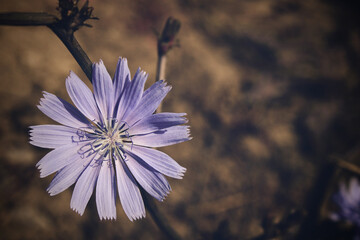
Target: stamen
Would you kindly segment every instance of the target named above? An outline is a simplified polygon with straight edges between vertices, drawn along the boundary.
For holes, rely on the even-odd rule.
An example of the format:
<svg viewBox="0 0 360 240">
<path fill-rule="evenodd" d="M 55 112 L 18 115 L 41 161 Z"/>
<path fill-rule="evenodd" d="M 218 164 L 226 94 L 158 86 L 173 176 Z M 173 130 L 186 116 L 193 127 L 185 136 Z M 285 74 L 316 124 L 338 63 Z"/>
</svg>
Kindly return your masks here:
<svg viewBox="0 0 360 240">
<path fill-rule="evenodd" d="M 117 148 L 116 150 L 117 154 L 114 154 L 114 158 L 115 160 L 119 160 L 118 158 L 118 154 L 123 161 L 128 161 L 125 151 L 121 148 Z"/>
<path fill-rule="evenodd" d="M 101 165 L 103 161 L 101 156 L 99 159 L 95 159 L 94 161 L 94 159 L 92 160 L 90 165 L 88 166 L 93 167 L 97 167 L 101 166 Z"/>
<path fill-rule="evenodd" d="M 88 153 L 88 155 L 86 157 L 88 157 L 94 153 L 96 152 L 94 151 L 92 143 L 89 143 L 85 145 L 80 148 L 79 149 L 77 152 L 83 160 L 83 158 L 85 158 L 85 154 Z"/>
<path fill-rule="evenodd" d="M 131 144 L 131 149 L 133 145 L 133 142 L 129 133 L 128 130 L 130 128 L 128 124 L 124 121 L 120 121 L 114 118 L 109 118 L 105 124 L 94 121 L 92 127 L 92 132 L 80 129 L 79 128 L 77 132 L 78 140 L 75 135 L 72 139 L 73 142 L 78 142 L 89 141 L 89 143 L 83 146 L 78 150 L 78 154 L 83 158 L 88 157 L 94 154 L 94 157 L 99 156 L 95 161 L 97 165 L 103 161 L 107 161 L 111 163 L 112 160 L 118 160 L 118 156 L 119 157 L 126 162 L 128 160 L 124 149 L 124 144 Z"/>
</svg>

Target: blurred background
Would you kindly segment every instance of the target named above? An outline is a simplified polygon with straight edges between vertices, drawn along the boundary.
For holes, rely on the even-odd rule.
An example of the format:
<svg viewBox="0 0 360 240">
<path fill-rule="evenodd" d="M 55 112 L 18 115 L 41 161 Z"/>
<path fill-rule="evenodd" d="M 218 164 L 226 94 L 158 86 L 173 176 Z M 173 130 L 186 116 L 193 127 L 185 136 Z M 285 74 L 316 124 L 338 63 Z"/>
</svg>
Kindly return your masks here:
<svg viewBox="0 0 360 240">
<path fill-rule="evenodd" d="M 169 179 L 173 191 L 164 202 L 156 204 L 177 232 L 185 239 L 291 239 L 298 238 L 311 239 L 309 232 L 315 234 L 317 239 L 349 239 L 354 229 L 351 225 L 330 222 L 327 217 L 333 207 L 331 196 L 338 188 L 339 181 L 347 182 L 350 177 L 358 177 L 354 170 L 360 162 L 360 101 L 359 81 L 360 67 L 360 49 L 359 6 L 349 1 L 228 0 L 136 1 L 89 1 L 100 21 L 89 21 L 93 28 L 82 28 L 74 34 L 92 61 L 103 60 L 110 74 L 114 74 L 118 56 L 127 57 L 132 74 L 139 66 L 150 74 L 146 87 L 154 83 L 157 58 L 157 38 L 154 30 L 160 31 L 168 16 L 173 16 L 183 23 L 179 34 L 180 47 L 169 51 L 166 79 L 173 88 L 163 103 L 163 111 L 184 112 L 188 114 L 193 140 L 162 149 L 188 170 L 183 180 Z M 28 126 L 53 123 L 36 108 L 44 89 L 70 101 L 65 89 L 65 79 L 71 69 L 89 84 L 81 69 L 58 38 L 47 27 L 22 27 L 0 26 L 0 195 L 0 239 L 166 239 L 148 213 L 145 219 L 133 222 L 128 219 L 117 201 L 117 221 L 99 221 L 93 196 L 84 214 L 80 216 L 70 209 L 71 189 L 51 198 L 45 191 L 52 178 L 40 179 L 35 164 L 49 151 L 31 146 L 28 142 Z M 0 0 L 0 11 L 46 12 L 56 14 L 57 1 L 40 0 L 20 1 Z M 346 167 L 343 161 L 349 162 L 351 167 Z"/>
</svg>

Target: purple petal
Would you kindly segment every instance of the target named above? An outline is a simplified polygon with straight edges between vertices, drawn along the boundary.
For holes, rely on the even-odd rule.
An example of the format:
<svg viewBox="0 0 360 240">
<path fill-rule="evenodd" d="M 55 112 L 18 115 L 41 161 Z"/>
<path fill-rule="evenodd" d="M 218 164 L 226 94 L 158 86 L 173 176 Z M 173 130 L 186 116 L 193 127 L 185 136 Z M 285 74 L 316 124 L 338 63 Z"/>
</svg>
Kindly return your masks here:
<svg viewBox="0 0 360 240">
<path fill-rule="evenodd" d="M 163 81 L 158 81 L 155 83 L 149 88 L 145 91 L 140 102 L 139 103 L 136 107 L 124 120 L 125 121 L 131 126 L 138 121 L 154 113 L 157 108 L 161 102 L 165 97 L 167 94 L 171 89 L 171 87 L 166 85 Z"/>
<path fill-rule="evenodd" d="M 143 94 L 144 90 L 145 83 L 148 76 L 147 72 L 141 71 L 140 72 L 140 67 L 136 72 L 134 78 L 125 90 L 124 94 L 121 99 L 120 101 L 118 115 L 118 119 L 125 119 L 127 115 L 133 111 L 140 101 Z"/>
<path fill-rule="evenodd" d="M 348 194 L 348 200 L 350 204 L 354 206 L 354 207 L 358 205 L 360 201 L 360 188 L 358 180 L 355 178 L 351 178 L 349 183 Z"/>
<path fill-rule="evenodd" d="M 144 90 L 145 83 L 148 76 L 149 75 L 144 72 L 139 70 L 141 69 L 139 67 L 135 74 L 134 78 L 127 86 L 124 90 L 124 92 L 120 100 L 119 105 L 119 106 L 116 117 L 118 119 L 122 119 L 126 117 L 138 104 L 140 101 L 143 94 Z"/>
<path fill-rule="evenodd" d="M 124 92 L 120 100 L 116 119 L 125 119 L 128 114 L 135 108 L 140 101 L 143 93 L 144 89 L 145 82 L 148 76 L 149 75 L 144 72 L 139 70 L 141 69 L 139 68 L 136 73 L 133 80 L 127 86 L 124 90 Z"/>
<path fill-rule="evenodd" d="M 98 212 L 100 219 L 116 219 L 116 207 L 115 202 L 116 198 L 115 177 L 114 171 L 110 158 L 109 160 L 103 161 L 99 175 L 96 188 L 96 203 Z"/>
<path fill-rule="evenodd" d="M 61 125 L 38 125 L 36 126 L 30 126 L 30 142 L 32 145 L 44 148 L 56 148 L 65 145 L 73 143 L 78 139 L 77 131 L 79 130 Z"/>
<path fill-rule="evenodd" d="M 142 197 L 139 189 L 136 182 L 133 177 L 128 168 L 120 157 L 119 157 L 114 161 L 115 163 L 116 174 L 117 180 L 117 184 L 119 196 L 122 206 L 126 214 L 131 221 L 145 217 L 145 209 Z"/>
<path fill-rule="evenodd" d="M 113 83 L 114 85 L 114 102 L 116 102 L 119 100 L 125 86 L 129 83 L 130 83 L 131 76 L 130 73 L 128 66 L 127 60 L 126 58 L 122 58 L 120 57 L 118 61 L 116 70 Z"/>
<path fill-rule="evenodd" d="M 47 190 L 51 196 L 58 194 L 65 190 L 73 184 L 75 183 L 75 182 L 78 178 L 85 168 L 87 168 L 92 158 L 91 157 L 83 158 L 79 155 L 78 156 L 78 157 L 65 167 L 60 170 L 55 176 L 49 186 Z"/>
<path fill-rule="evenodd" d="M 186 141 L 191 140 L 190 136 L 189 135 L 189 127 L 187 126 L 174 126 L 159 131 L 144 135 L 138 135 L 132 136 L 132 140 L 135 145 L 150 147 L 160 147 L 167 146 Z"/>
<path fill-rule="evenodd" d="M 112 113 L 114 105 L 113 102 L 114 96 L 114 92 L 112 80 L 103 63 L 101 59 L 98 63 L 93 64 L 93 73 L 92 77 L 94 90 L 94 94 L 96 101 L 104 120 L 106 120 L 110 117 L 112 117 Z"/>
<path fill-rule="evenodd" d="M 86 85 L 76 74 L 71 71 L 70 70 L 70 74 L 66 80 L 66 85 L 67 91 L 71 99 L 77 108 L 89 119 L 93 121 L 95 120 L 100 121 L 100 118 L 97 106 L 94 97 L 93 93 L 91 91 Z"/>
<path fill-rule="evenodd" d="M 55 121 L 61 124 L 75 128 L 87 127 L 90 123 L 86 118 L 80 111 L 64 100 L 50 93 L 44 92 L 44 98 L 42 98 L 38 107 L 43 113 Z"/>
<path fill-rule="evenodd" d="M 160 113 L 156 114 L 153 114 L 149 116 L 142 119 L 129 129 L 130 136 L 131 135 L 142 134 L 145 134 L 157 131 L 161 129 L 183 124 L 187 122 L 187 119 L 183 117 L 187 114 L 185 113 Z"/>
<path fill-rule="evenodd" d="M 84 213 L 87 204 L 92 194 L 96 184 L 100 170 L 100 166 L 98 166 L 95 164 L 90 164 L 82 173 L 79 178 L 75 186 L 72 196 L 70 206 L 73 210 L 77 212 L 81 215 Z"/>
<path fill-rule="evenodd" d="M 347 194 L 347 190 L 346 186 L 344 182 L 341 182 L 339 188 L 340 186 L 339 192 L 340 190 L 340 195 L 342 196 L 346 196 Z"/>
<path fill-rule="evenodd" d="M 55 149 L 45 155 L 36 165 L 40 170 L 40 177 L 42 178 L 47 176 L 61 169 L 71 163 L 76 159 L 79 157 L 78 151 L 79 147 L 78 145 L 74 144 L 68 144 Z"/>
<path fill-rule="evenodd" d="M 152 196 L 162 202 L 164 199 L 171 190 L 171 188 L 166 179 L 163 175 L 154 169 L 142 160 L 133 154 L 129 152 L 125 161 L 136 181 Z"/>
<path fill-rule="evenodd" d="M 149 148 L 141 147 L 135 145 L 130 148 L 127 149 L 127 152 L 131 152 L 139 158 L 140 158 L 146 163 L 159 172 L 170 177 L 180 179 L 182 178 L 186 170 L 186 168 L 182 167 L 174 160 L 171 157 L 164 153 L 160 151 L 153 149 Z"/>
</svg>

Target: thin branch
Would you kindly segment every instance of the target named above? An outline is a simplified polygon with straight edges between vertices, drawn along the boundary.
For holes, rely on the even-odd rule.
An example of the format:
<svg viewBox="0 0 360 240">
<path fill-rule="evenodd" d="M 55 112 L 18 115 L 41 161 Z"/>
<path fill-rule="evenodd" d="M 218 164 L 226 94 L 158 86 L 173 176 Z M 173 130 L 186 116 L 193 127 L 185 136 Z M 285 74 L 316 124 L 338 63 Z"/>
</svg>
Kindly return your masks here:
<svg viewBox="0 0 360 240">
<path fill-rule="evenodd" d="M 337 159 L 336 163 L 337 163 L 338 166 L 342 168 L 352 172 L 360 175 L 360 167 L 358 167 L 358 166 L 347 161 L 341 159 Z"/>
<path fill-rule="evenodd" d="M 160 56 L 158 56 L 158 60 L 156 70 L 156 81 L 163 80 L 165 79 L 166 66 L 167 58 L 165 54 Z M 157 112 L 161 112 L 162 110 L 162 103 L 160 103 L 156 111 Z"/>
<path fill-rule="evenodd" d="M 154 221 L 157 225 L 159 228 L 167 238 L 167 239 L 176 240 L 181 240 L 181 238 L 177 233 L 171 226 L 165 216 L 160 213 L 153 198 L 142 188 L 140 188 L 144 201 L 146 208 L 151 215 Z"/>
<path fill-rule="evenodd" d="M 158 45 L 157 43 L 158 53 L 158 59 L 156 71 L 156 81 L 163 80 L 165 79 L 166 65 L 167 60 L 166 56 L 167 52 L 173 48 L 176 44 L 175 38 L 178 33 L 180 29 L 181 24 L 179 20 L 169 17 L 166 22 L 161 34 L 158 39 Z M 157 112 L 161 112 L 162 110 L 162 105 L 161 103 L 158 107 Z"/>
<path fill-rule="evenodd" d="M 6 13 L 0 13 L 0 25 L 21 26 L 46 26 L 52 24 L 54 24 L 57 20 L 56 16 L 46 13 L 34 13 L 14 12 L 10 12 Z"/>
<path fill-rule="evenodd" d="M 75 30 L 67 26 L 72 23 L 65 24 L 62 20 L 57 19 L 56 16 L 46 13 L 32 13 L 12 12 L 7 13 L 0 13 L 0 25 L 21 26 L 46 26 L 50 28 L 58 37 L 64 44 L 83 70 L 91 82 L 92 75 L 92 63 L 89 58 L 81 47 L 76 39 L 73 34 Z M 82 23 L 82 22 L 75 27 L 77 30 Z"/>
<path fill-rule="evenodd" d="M 163 30 L 161 34 L 158 39 L 158 45 L 157 43 L 158 51 L 158 60 L 156 70 L 156 81 L 163 80 L 165 79 L 166 65 L 167 59 L 166 55 L 169 50 L 174 46 L 175 38 L 180 29 L 180 21 L 169 17 L 166 22 Z M 164 215 L 159 212 L 155 203 L 154 199 L 148 196 L 146 192 L 142 189 L 142 196 L 143 194 L 145 204 L 154 221 L 167 237 L 169 239 L 180 240 L 181 238 L 168 222 Z M 161 102 L 156 111 L 157 112 L 162 112 L 162 106 Z"/>
<path fill-rule="evenodd" d="M 156 73 L 156 79 L 155 79 L 156 81 L 163 80 L 165 79 L 166 65 L 166 55 L 160 55 L 162 56 L 158 56 L 158 59 Z"/>
<path fill-rule="evenodd" d="M 75 36 L 71 35 L 64 29 L 58 26 L 58 24 L 53 24 L 55 25 L 50 25 L 48 26 L 58 37 L 64 44 L 75 59 L 78 63 L 90 81 L 91 83 L 92 81 L 92 63 L 91 61 L 78 42 L 75 37 Z"/>
<path fill-rule="evenodd" d="M 326 162 L 318 165 L 318 171 L 312 187 L 308 192 L 306 201 L 305 206 L 307 216 L 303 220 L 297 235 L 296 239 L 300 240 L 307 239 L 314 239 L 317 233 L 315 230 L 318 230 L 318 226 L 321 207 L 323 203 L 327 193 L 328 186 L 336 171 L 336 166 L 330 162 Z"/>
</svg>

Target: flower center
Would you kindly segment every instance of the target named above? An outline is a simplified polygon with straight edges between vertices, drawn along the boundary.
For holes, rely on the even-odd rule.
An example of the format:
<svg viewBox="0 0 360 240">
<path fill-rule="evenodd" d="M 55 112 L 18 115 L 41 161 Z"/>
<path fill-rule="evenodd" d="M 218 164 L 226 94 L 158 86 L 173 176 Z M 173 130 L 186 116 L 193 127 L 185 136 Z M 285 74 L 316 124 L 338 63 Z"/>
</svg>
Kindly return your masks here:
<svg viewBox="0 0 360 240">
<path fill-rule="evenodd" d="M 88 157 L 96 153 L 99 154 L 101 159 L 108 160 L 113 160 L 114 156 L 119 155 L 124 161 L 126 157 L 125 152 L 123 148 L 125 144 L 132 144 L 132 140 L 127 130 L 130 129 L 129 128 L 126 122 L 121 122 L 119 123 L 115 120 L 109 120 L 109 123 L 105 125 L 96 123 L 92 126 L 92 132 L 87 131 L 83 130 L 78 130 L 77 134 L 79 140 L 75 141 L 73 138 L 73 142 L 82 142 L 86 141 L 87 143 L 79 149 L 78 153 L 83 157 Z"/>
</svg>

